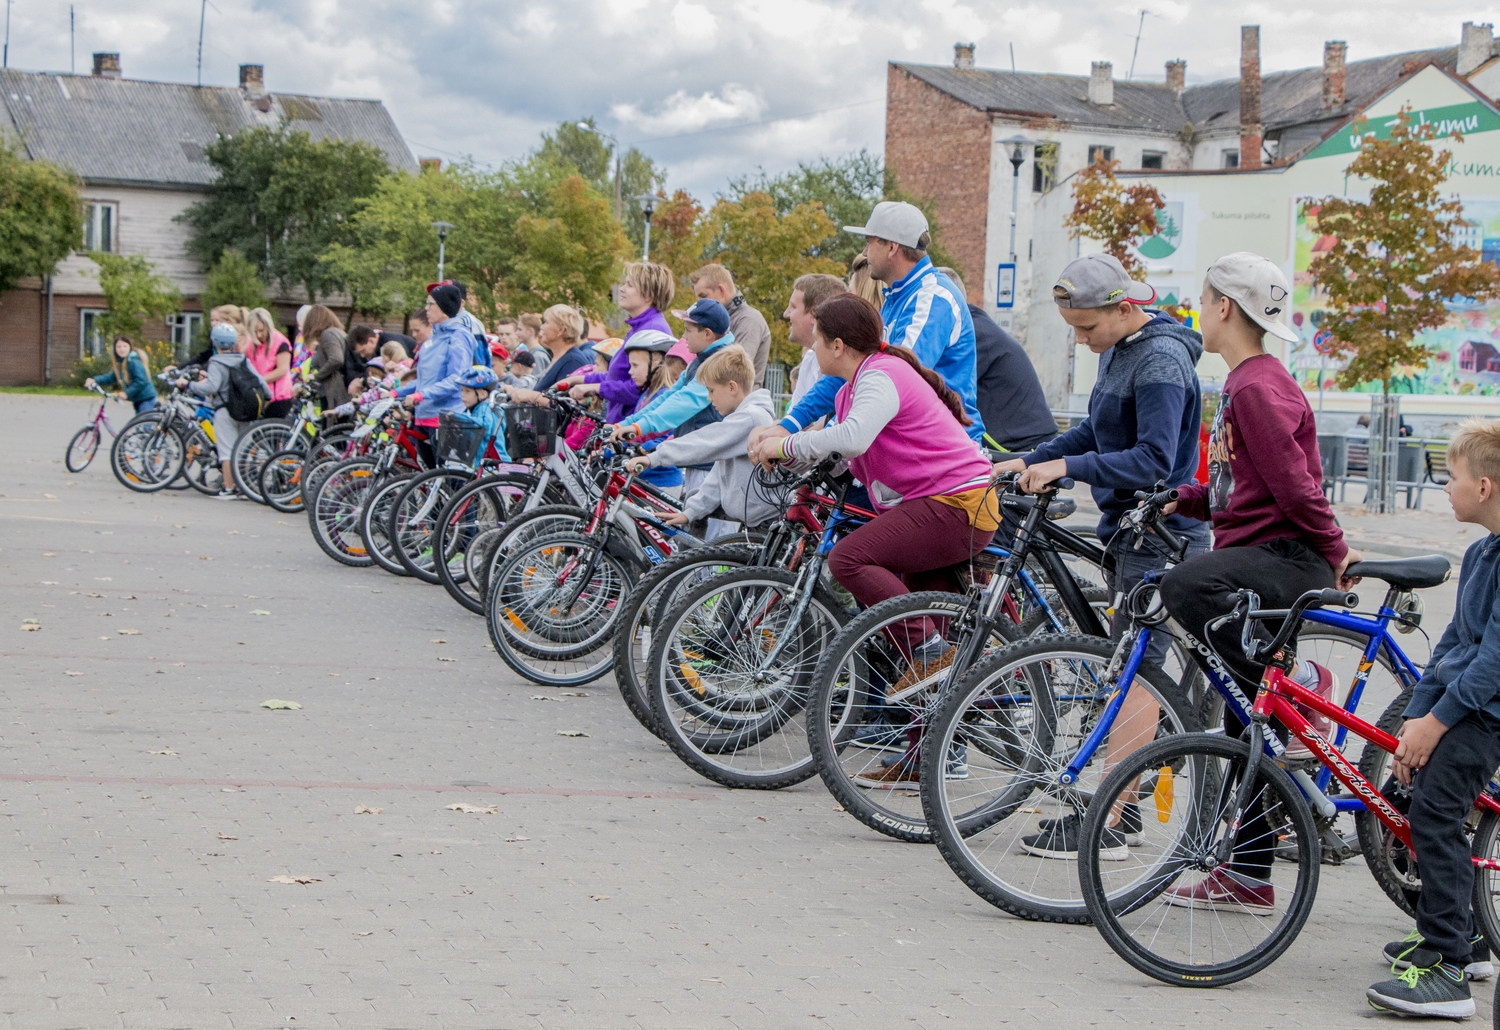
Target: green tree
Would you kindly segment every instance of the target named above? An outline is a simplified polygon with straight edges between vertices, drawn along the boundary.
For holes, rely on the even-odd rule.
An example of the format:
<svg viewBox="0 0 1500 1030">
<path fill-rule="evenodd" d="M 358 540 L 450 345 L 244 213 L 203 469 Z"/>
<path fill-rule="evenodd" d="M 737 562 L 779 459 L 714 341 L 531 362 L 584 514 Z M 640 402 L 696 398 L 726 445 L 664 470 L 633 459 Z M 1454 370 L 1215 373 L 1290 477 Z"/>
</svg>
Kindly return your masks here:
<svg viewBox="0 0 1500 1030">
<path fill-rule="evenodd" d="M 536 158 L 542 162 L 553 162 L 576 171 L 590 186 L 610 200 L 611 211 L 616 194 L 615 175 L 616 146 L 605 139 L 596 131 L 580 128 L 579 122 L 561 122 L 555 131 L 544 135 Z M 636 148 L 632 147 L 619 153 L 621 213 L 627 236 L 639 247 L 644 238 L 644 216 L 636 198 L 644 194 L 655 194 L 665 186 L 666 174 L 652 160 Z M 590 116 L 580 122 L 592 128 L 596 122 Z"/>
<path fill-rule="evenodd" d="M 51 162 L 27 160 L 15 145 L 0 141 L 0 292 L 13 288 L 19 279 L 32 276 L 46 277 L 71 250 L 80 247 L 83 233 L 82 207 L 77 176 Z"/>
<path fill-rule="evenodd" d="M 203 291 L 200 298 L 203 309 L 207 311 L 224 304 L 233 304 L 248 308 L 266 307 L 266 286 L 257 273 L 256 267 L 237 250 L 226 249 L 208 271 Z"/>
<path fill-rule="evenodd" d="M 1102 242 L 1105 252 L 1117 258 L 1131 277 L 1144 280 L 1145 269 L 1133 250 L 1136 243 L 1158 232 L 1158 212 L 1165 209 L 1165 200 L 1156 188 L 1142 182 L 1124 188 L 1115 175 L 1119 162 L 1102 158 L 1076 175 L 1073 188 L 1074 207 L 1063 221 L 1072 239 L 1086 237 Z"/>
<path fill-rule="evenodd" d="M 1426 364 L 1434 352 L 1415 339 L 1421 331 L 1442 326 L 1450 317 L 1446 303 L 1451 297 L 1485 301 L 1500 296 L 1500 269 L 1482 260 L 1480 253 L 1456 243 L 1463 221 L 1461 201 L 1441 193 L 1451 152 L 1433 149 L 1431 124 L 1413 127 L 1409 107 L 1402 108 L 1387 140 L 1368 134 L 1345 173 L 1372 182 L 1368 202 L 1333 196 L 1304 202 L 1315 212 L 1321 233 L 1336 237 L 1335 243 L 1308 267 L 1314 282 L 1326 293 L 1327 303 L 1320 329 L 1330 333 L 1330 353 L 1349 359 L 1337 382 L 1346 389 L 1377 381 L 1388 394 L 1397 365 Z"/>
<path fill-rule="evenodd" d="M 306 132 L 283 126 L 257 128 L 220 138 L 203 149 L 219 175 L 207 198 L 180 216 L 193 230 L 188 248 L 207 270 L 227 248 L 237 250 L 254 264 L 263 279 L 275 282 L 284 293 L 301 286 L 314 301 L 346 286 L 325 259 L 330 247 L 345 234 L 345 225 L 363 198 L 372 195 L 390 171 L 380 150 L 367 142 L 327 139 L 314 142 Z"/>
<path fill-rule="evenodd" d="M 140 343 L 145 322 L 162 319 L 180 309 L 182 301 L 181 294 L 170 280 L 155 274 L 153 266 L 141 254 L 123 255 L 91 251 L 88 256 L 98 267 L 98 276 L 106 306 L 106 313 L 99 323 L 100 333 L 107 341 L 122 334 Z"/>
</svg>

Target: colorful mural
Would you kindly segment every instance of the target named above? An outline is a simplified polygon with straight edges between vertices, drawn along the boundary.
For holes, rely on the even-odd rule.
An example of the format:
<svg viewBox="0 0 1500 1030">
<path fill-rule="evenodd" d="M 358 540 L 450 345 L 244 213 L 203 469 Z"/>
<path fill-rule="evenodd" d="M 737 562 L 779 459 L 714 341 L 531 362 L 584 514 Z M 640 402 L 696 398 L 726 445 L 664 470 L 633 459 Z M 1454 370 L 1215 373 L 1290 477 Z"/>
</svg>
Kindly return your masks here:
<svg viewBox="0 0 1500 1030">
<path fill-rule="evenodd" d="M 1392 384 L 1393 393 L 1500 396 L 1500 300 L 1485 304 L 1451 303 L 1448 324 L 1422 334 L 1421 342 L 1437 351 L 1426 366 L 1402 366 Z M 1319 231 L 1316 207 L 1296 212 L 1292 324 L 1301 339 L 1289 347 L 1287 359 L 1291 371 L 1306 390 L 1337 389 L 1334 379 L 1344 364 L 1326 355 L 1327 332 L 1319 331 L 1325 302 L 1308 273 L 1311 262 L 1334 241 Z M 1485 260 L 1500 263 L 1500 198 L 1465 199 L 1465 242 L 1481 251 Z M 1379 383 L 1362 386 L 1359 392 L 1380 392 Z"/>
</svg>

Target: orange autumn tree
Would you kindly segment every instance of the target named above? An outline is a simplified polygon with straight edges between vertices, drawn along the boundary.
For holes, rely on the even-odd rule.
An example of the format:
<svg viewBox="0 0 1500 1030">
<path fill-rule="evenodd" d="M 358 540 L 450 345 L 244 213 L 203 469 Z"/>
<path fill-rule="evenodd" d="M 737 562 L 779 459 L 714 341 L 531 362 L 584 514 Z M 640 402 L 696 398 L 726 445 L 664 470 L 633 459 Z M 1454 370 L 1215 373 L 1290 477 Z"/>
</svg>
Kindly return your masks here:
<svg viewBox="0 0 1500 1030">
<path fill-rule="evenodd" d="M 1333 196 L 1304 200 L 1304 212 L 1316 206 L 1320 230 L 1336 239 L 1334 245 L 1309 265 L 1310 276 L 1328 297 L 1321 328 L 1330 334 L 1329 353 L 1349 360 L 1337 383 L 1347 390 L 1368 382 L 1380 382 L 1386 394 L 1397 365 L 1426 364 L 1434 353 L 1415 339 L 1421 331 L 1442 326 L 1449 318 L 1447 299 L 1487 300 L 1500 296 L 1500 269 L 1482 260 L 1481 253 L 1457 243 L 1463 222 L 1461 201 L 1441 193 L 1452 152 L 1431 146 L 1435 134 L 1430 124 L 1413 125 L 1409 106 L 1401 109 L 1387 139 L 1368 133 L 1345 174 L 1372 182 L 1368 202 Z"/>
<path fill-rule="evenodd" d="M 1063 222 L 1073 240 L 1085 237 L 1101 242 L 1105 252 L 1117 258 L 1132 278 L 1144 280 L 1146 270 L 1134 252 L 1134 244 L 1158 232 L 1157 213 L 1165 208 L 1165 200 L 1155 187 L 1144 183 L 1124 187 L 1114 174 L 1119 162 L 1102 158 L 1076 175 L 1072 191 L 1074 206 Z"/>
</svg>

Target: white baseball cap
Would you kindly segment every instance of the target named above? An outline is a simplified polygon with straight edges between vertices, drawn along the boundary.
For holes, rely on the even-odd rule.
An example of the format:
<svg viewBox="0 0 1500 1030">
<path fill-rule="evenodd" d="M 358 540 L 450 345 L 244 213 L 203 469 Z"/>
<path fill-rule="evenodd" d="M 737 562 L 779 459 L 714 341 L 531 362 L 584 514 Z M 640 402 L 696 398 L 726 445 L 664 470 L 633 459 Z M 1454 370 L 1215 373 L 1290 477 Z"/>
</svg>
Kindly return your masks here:
<svg viewBox="0 0 1500 1030">
<path fill-rule="evenodd" d="M 1239 306 L 1249 318 L 1264 330 L 1287 342 L 1296 342 L 1299 338 L 1296 332 L 1284 322 L 1283 316 L 1291 302 L 1290 285 L 1278 266 L 1269 259 L 1250 252 L 1236 252 L 1221 258 L 1210 266 L 1205 275 L 1208 283 Z"/>
<path fill-rule="evenodd" d="M 910 203 L 895 201 L 882 201 L 875 206 L 865 226 L 843 226 L 844 231 L 859 235 L 887 240 L 912 248 L 919 248 L 921 236 L 929 231 L 928 221 L 920 209 Z"/>
</svg>

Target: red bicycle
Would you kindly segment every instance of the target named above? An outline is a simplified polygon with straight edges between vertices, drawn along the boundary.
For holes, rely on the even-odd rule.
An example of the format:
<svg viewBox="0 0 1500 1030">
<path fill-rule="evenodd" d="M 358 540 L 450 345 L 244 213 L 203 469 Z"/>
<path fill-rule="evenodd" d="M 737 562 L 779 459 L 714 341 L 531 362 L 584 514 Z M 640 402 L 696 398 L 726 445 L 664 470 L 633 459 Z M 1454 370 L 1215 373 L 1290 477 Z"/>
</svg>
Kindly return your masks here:
<svg viewBox="0 0 1500 1030">
<path fill-rule="evenodd" d="M 1242 644 L 1246 654 L 1266 664 L 1247 732 L 1237 740 L 1209 733 L 1172 735 L 1148 745 L 1122 759 L 1096 792 L 1085 819 L 1079 856 L 1080 883 L 1092 919 L 1112 948 L 1136 969 L 1169 984 L 1199 987 L 1229 985 L 1263 970 L 1290 946 L 1311 913 L 1320 870 L 1320 837 L 1336 812 L 1309 774 L 1323 764 L 1411 852 L 1410 825 L 1399 804 L 1385 795 L 1402 790 L 1393 780 L 1378 788 L 1306 718 L 1309 712 L 1324 717 L 1375 747 L 1394 754 L 1398 739 L 1291 680 L 1296 655 L 1288 643 L 1306 609 L 1327 606 L 1355 606 L 1357 596 L 1330 589 L 1303 594 L 1291 609 L 1263 610 L 1254 592 L 1242 591 L 1236 609 L 1220 623 L 1243 617 Z M 1475 876 L 1473 907 L 1478 927 L 1490 941 L 1500 940 L 1496 899 L 1500 884 L 1500 802 L 1494 782 L 1477 800 L 1471 820 Z M 1303 745 L 1310 758 L 1289 758 L 1277 734 L 1267 731 L 1273 722 Z M 1268 645 L 1254 639 L 1255 623 L 1280 619 L 1283 626 Z"/>
</svg>

